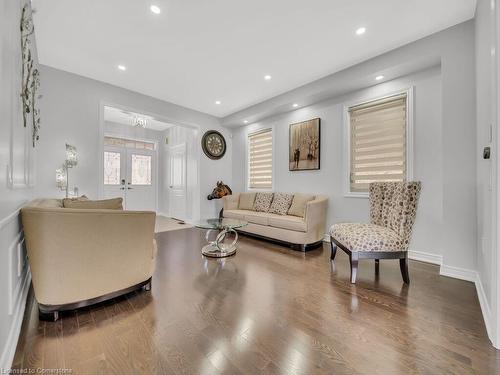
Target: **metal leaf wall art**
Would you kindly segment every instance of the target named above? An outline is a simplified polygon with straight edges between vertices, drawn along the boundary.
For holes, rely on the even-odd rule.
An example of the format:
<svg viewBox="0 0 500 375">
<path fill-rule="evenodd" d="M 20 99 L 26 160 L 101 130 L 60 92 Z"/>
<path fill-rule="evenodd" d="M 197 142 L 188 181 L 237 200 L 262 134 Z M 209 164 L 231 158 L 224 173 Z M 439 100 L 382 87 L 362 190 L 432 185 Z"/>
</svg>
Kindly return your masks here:
<svg viewBox="0 0 500 375">
<path fill-rule="evenodd" d="M 40 121 L 40 111 L 37 105 L 37 100 L 42 97 L 37 93 L 40 86 L 40 74 L 35 64 L 31 48 L 31 40 L 34 33 L 34 26 L 31 11 L 26 4 L 22 10 L 20 25 L 21 37 L 22 69 L 22 85 L 21 92 L 23 115 L 23 124 L 25 128 L 30 124 L 32 128 L 32 143 L 34 148 L 39 139 Z"/>
</svg>

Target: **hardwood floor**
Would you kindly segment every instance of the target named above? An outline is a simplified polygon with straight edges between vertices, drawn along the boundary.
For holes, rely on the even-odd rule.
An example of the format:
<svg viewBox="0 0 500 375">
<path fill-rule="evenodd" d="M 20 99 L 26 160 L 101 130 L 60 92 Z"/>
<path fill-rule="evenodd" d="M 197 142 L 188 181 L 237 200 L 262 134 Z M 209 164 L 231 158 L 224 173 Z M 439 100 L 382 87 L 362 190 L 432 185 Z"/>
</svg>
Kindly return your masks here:
<svg viewBox="0 0 500 375">
<path fill-rule="evenodd" d="M 36 302 L 31 301 L 27 307 L 13 368 L 69 368 L 76 374 L 381 374 L 487 374 L 500 373 L 500 354 L 489 343 L 473 283 L 438 276 L 438 266 L 410 261 L 411 286 L 403 284 L 397 260 L 381 261 L 379 275 L 375 274 L 374 261 L 360 261 L 357 285 L 350 285 L 348 257 L 341 251 L 337 252 L 335 271 L 329 266 L 329 244 L 305 254 L 254 239 L 242 237 L 237 255 L 221 260 L 204 258 L 200 253 L 203 233 L 196 228 L 158 234 L 158 261 L 151 292 L 138 292 L 89 308 L 64 314 L 56 323 L 38 321 Z"/>
</svg>

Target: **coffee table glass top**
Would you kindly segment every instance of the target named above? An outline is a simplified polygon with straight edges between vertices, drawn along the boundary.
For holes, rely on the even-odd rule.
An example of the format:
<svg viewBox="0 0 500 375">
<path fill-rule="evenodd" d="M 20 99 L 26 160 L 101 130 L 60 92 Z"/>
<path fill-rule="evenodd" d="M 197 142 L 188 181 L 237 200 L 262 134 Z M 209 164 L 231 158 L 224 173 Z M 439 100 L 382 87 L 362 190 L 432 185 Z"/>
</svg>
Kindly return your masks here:
<svg viewBox="0 0 500 375">
<path fill-rule="evenodd" d="M 235 229 L 240 228 L 245 226 L 249 223 L 242 220 L 227 218 L 215 218 L 203 220 L 193 223 L 195 227 L 205 229 L 220 229 L 218 230 L 227 229 Z"/>
</svg>

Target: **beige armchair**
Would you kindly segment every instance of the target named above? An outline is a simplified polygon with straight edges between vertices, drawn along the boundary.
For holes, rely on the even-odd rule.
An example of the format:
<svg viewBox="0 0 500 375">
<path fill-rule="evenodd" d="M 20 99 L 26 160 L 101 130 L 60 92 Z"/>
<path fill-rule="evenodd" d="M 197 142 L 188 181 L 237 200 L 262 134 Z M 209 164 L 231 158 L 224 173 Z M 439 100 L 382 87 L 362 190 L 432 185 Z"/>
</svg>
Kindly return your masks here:
<svg viewBox="0 0 500 375">
<path fill-rule="evenodd" d="M 40 312 L 44 314 L 52 314 L 56 320 L 60 311 L 73 309 L 105 300 L 141 287 L 150 288 L 152 275 L 155 267 L 156 245 L 154 241 L 155 212 L 128 211 L 105 209 L 79 209 L 63 208 L 60 200 L 35 200 L 22 209 L 22 219 L 35 296 L 39 304 Z"/>
<path fill-rule="evenodd" d="M 334 261 L 338 246 L 349 255 L 351 270 L 351 283 L 355 283 L 359 259 L 375 259 L 377 269 L 380 259 L 399 259 L 402 276 L 405 283 L 409 284 L 408 263 L 408 249 L 411 237 L 421 186 L 420 182 L 370 183 L 370 209 L 371 223 L 343 223 L 333 225 L 330 229 L 331 249 L 331 261 Z"/>
</svg>

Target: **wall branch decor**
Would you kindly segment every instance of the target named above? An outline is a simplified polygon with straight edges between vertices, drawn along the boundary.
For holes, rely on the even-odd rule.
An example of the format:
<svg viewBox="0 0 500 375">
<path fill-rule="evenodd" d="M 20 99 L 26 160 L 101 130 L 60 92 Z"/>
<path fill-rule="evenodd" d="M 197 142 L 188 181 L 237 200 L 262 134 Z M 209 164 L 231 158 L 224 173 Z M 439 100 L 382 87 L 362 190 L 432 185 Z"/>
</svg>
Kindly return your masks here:
<svg viewBox="0 0 500 375">
<path fill-rule="evenodd" d="M 34 148 L 39 139 L 40 119 L 40 111 L 37 105 L 37 100 L 42 97 L 37 93 L 40 86 L 40 76 L 39 71 L 35 65 L 35 61 L 32 53 L 31 44 L 31 40 L 34 33 L 34 26 L 31 11 L 26 3 L 22 10 L 20 25 L 21 37 L 22 69 L 22 85 L 21 92 L 23 116 L 23 123 L 25 128 L 30 123 L 32 130 L 32 143 Z"/>
</svg>

